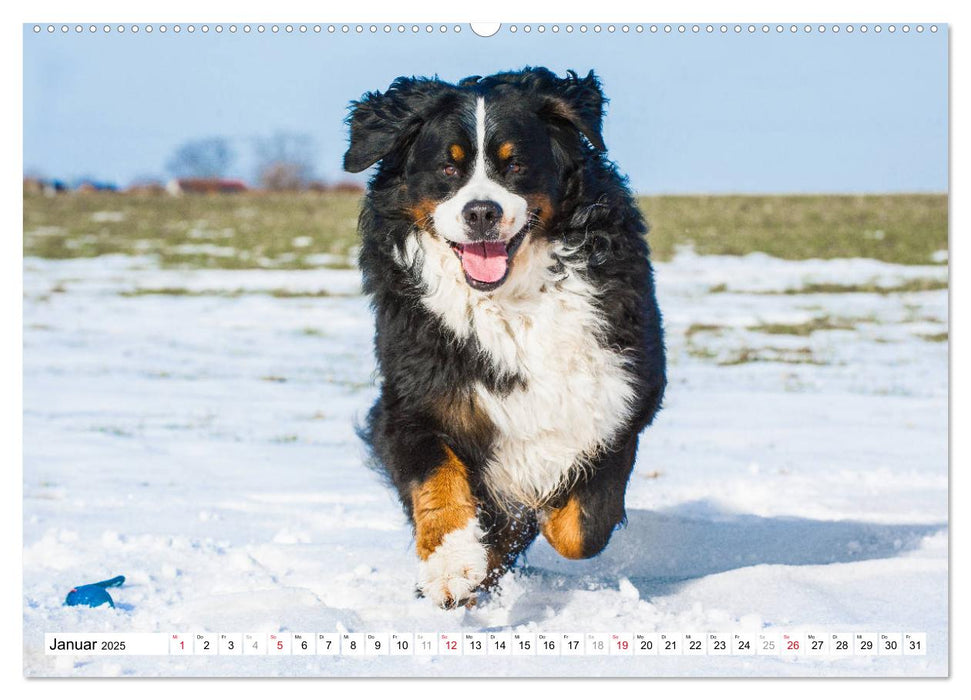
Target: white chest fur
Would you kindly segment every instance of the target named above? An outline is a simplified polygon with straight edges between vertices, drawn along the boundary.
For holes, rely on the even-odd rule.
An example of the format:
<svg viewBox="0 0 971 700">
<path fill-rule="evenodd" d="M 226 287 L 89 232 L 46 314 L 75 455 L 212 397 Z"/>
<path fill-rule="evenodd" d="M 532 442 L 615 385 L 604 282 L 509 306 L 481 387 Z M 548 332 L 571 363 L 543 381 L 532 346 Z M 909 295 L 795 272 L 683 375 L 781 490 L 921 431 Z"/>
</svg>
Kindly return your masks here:
<svg viewBox="0 0 971 700">
<path fill-rule="evenodd" d="M 537 506 L 566 482 L 579 476 L 587 460 L 610 440 L 628 417 L 634 393 L 623 356 L 604 348 L 598 341 L 604 323 L 595 310 L 593 287 L 576 274 L 551 274 L 548 269 L 553 262 L 546 244 L 527 241 L 516 258 L 508 280 L 496 291 L 487 295 L 472 289 L 465 281 L 458 261 L 446 244 L 423 232 L 410 240 L 409 256 L 421 255 L 426 294 L 423 302 L 461 338 L 474 334 L 480 347 L 500 367 L 525 379 L 525 386 L 504 395 L 494 394 L 481 385 L 476 388 L 478 403 L 496 426 L 496 440 L 486 479 L 488 487 L 499 500 Z"/>
</svg>

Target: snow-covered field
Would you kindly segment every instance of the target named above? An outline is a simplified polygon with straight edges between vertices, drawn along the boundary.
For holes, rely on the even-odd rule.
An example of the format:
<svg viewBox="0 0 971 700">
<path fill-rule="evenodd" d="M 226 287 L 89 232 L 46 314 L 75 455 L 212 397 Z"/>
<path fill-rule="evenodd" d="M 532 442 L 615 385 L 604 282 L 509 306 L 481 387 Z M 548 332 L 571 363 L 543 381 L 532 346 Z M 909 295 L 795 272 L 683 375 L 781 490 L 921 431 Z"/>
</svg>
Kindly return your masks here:
<svg viewBox="0 0 971 700">
<path fill-rule="evenodd" d="M 947 292 L 797 293 L 808 284 L 876 284 L 892 290 L 910 279 L 946 280 L 946 266 L 900 266 L 864 260 L 786 262 L 760 255 L 716 257 L 685 253 L 656 269 L 668 336 L 671 381 L 664 410 L 644 438 L 628 493 L 629 522 L 600 557 L 586 562 L 563 561 L 540 539 L 527 554 L 527 568 L 505 576 L 501 591 L 472 610 L 443 611 L 414 596 L 415 564 L 409 527 L 393 495 L 362 464 L 363 451 L 352 428 L 374 399 L 371 318 L 355 271 L 161 271 L 149 258 L 113 257 L 59 261 L 26 258 L 24 273 L 24 662 L 26 675 L 945 675 L 948 670 L 948 449 Z M 112 657 L 77 660 L 43 655 L 44 632 L 322 632 L 347 630 L 392 632 L 509 630 L 559 632 L 927 632 L 929 653 L 923 657 L 620 657 L 546 658 Z M 61 605 L 69 588 L 119 574 L 128 582 L 112 592 L 117 608 L 68 608 Z"/>
</svg>

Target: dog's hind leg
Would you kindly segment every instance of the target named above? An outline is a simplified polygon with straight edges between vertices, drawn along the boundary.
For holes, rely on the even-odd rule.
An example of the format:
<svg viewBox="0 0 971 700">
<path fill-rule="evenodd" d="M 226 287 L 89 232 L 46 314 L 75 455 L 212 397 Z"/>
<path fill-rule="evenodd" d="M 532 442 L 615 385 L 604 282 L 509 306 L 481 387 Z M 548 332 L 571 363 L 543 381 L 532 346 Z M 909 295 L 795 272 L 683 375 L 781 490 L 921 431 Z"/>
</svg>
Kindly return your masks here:
<svg viewBox="0 0 971 700">
<path fill-rule="evenodd" d="M 593 557 L 603 550 L 617 526 L 624 521 L 626 516 L 624 502 L 626 487 L 635 459 L 638 437 L 636 433 L 631 435 L 617 447 L 603 454 L 588 472 L 589 476 L 582 479 L 541 514 L 540 521 L 543 535 L 560 555 L 572 559 L 581 559 Z"/>
</svg>

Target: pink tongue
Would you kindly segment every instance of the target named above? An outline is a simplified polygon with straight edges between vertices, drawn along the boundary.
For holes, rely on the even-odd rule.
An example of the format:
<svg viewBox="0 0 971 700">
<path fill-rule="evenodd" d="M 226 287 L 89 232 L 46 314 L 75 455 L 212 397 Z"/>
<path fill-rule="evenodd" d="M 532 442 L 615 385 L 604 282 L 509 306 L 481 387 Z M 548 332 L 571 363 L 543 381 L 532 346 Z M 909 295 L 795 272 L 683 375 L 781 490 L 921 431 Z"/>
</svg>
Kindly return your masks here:
<svg viewBox="0 0 971 700">
<path fill-rule="evenodd" d="M 505 275 L 508 263 L 507 253 L 505 244 L 501 242 L 470 243 L 462 246 L 461 262 L 466 273 L 475 280 L 488 283 L 497 282 Z"/>
</svg>

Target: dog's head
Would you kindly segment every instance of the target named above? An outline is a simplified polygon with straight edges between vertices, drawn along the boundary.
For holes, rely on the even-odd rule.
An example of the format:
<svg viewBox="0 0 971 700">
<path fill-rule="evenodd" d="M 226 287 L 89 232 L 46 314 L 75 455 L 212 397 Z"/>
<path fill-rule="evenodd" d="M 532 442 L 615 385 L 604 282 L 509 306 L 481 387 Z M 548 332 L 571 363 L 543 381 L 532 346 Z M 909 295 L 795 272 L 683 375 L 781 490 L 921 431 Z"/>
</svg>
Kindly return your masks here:
<svg viewBox="0 0 971 700">
<path fill-rule="evenodd" d="M 398 78 L 385 93 L 372 92 L 353 104 L 350 118 L 350 145 L 344 159 L 344 169 L 354 173 L 381 163 L 372 183 L 372 196 L 385 219 L 408 219 L 412 228 L 449 246 L 459 262 L 467 283 L 477 290 L 492 291 L 508 279 L 515 256 L 528 239 L 545 233 L 550 222 L 560 213 L 575 176 L 582 169 L 584 160 L 604 150 L 601 129 L 604 100 L 597 77 L 591 72 L 584 79 L 571 72 L 565 79 L 539 67 L 521 71 L 466 79 L 454 85 L 434 79 Z"/>
</svg>

